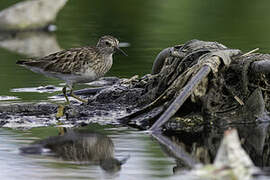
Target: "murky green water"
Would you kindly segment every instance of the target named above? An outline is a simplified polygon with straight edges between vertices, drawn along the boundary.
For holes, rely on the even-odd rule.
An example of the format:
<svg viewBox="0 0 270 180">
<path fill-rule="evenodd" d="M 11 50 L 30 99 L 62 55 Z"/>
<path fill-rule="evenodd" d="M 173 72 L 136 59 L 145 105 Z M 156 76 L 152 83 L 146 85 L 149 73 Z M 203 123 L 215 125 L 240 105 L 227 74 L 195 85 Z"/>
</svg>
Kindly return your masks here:
<svg viewBox="0 0 270 180">
<path fill-rule="evenodd" d="M 86 0 L 74 1 L 70 0 L 60 13 L 55 23 L 58 30 L 53 33 L 34 32 L 17 34 L 16 36 L 8 36 L 0 34 L 0 100 L 6 99 L 10 96 L 18 98 L 17 100 L 10 100 L 10 102 L 33 101 L 47 101 L 49 97 L 60 92 L 47 93 L 31 92 L 14 92 L 14 89 L 52 85 L 60 87 L 62 82 L 58 80 L 45 77 L 15 65 L 16 60 L 27 57 L 45 55 L 56 50 L 87 45 L 94 45 L 100 36 L 108 34 L 118 37 L 120 41 L 129 43 L 130 47 L 122 48 L 130 55 L 127 57 L 116 54 L 114 58 L 114 64 L 107 76 L 128 77 L 150 73 L 153 60 L 159 51 L 169 46 L 180 44 L 192 39 L 216 41 L 233 48 L 237 48 L 246 51 L 259 47 L 261 52 L 270 53 L 270 30 L 269 11 L 270 1 L 266 0 L 248 2 L 243 0 L 237 1 L 228 0 L 224 1 L 206 0 L 202 1 L 192 0 L 172 0 L 168 1 L 160 0 L 129 0 L 125 1 L 119 0 L 110 1 L 102 0 Z M 28 144 L 35 140 L 57 135 L 57 128 L 36 128 L 29 130 L 18 130 L 0 129 L 0 179 L 96 179 L 112 177 L 105 174 L 98 165 L 81 165 L 70 161 L 66 162 L 57 158 L 45 156 L 25 156 L 19 155 L 19 148 Z M 115 145 L 116 157 L 120 158 L 128 155 L 132 157 L 122 166 L 122 170 L 113 179 L 155 179 L 173 176 L 174 160 L 163 153 L 159 145 L 146 134 L 125 129 L 105 127 L 99 127 L 101 131 L 111 138 Z M 20 0 L 1 0 L 0 9 L 7 7 Z M 78 85 L 77 89 L 84 87 L 86 85 Z M 1 104 L 8 101 L 0 101 Z M 183 137 L 189 139 L 189 135 Z"/>
<path fill-rule="evenodd" d="M 42 155 L 19 155 L 19 148 L 29 145 L 30 142 L 50 136 L 57 136 L 58 133 L 56 128 L 36 128 L 24 131 L 16 130 L 0 129 L 1 144 L 0 151 L 0 166 L 1 170 L 0 175 L 1 179 L 102 179 L 141 179 L 146 178 L 151 179 L 171 176 L 173 173 L 174 160 L 168 157 L 161 151 L 160 146 L 147 135 L 140 132 L 128 130 L 124 128 L 100 127 L 102 126 L 92 125 L 95 127 L 90 127 L 85 130 L 88 134 L 94 131 L 104 135 L 112 141 L 114 145 L 115 154 L 115 158 L 120 159 L 130 156 L 126 163 L 122 165 L 121 170 L 113 174 L 105 171 L 100 166 L 93 164 L 82 164 L 75 161 L 65 161 L 60 158 L 58 158 Z M 158 163 L 158 167 L 154 165 Z"/>
</svg>

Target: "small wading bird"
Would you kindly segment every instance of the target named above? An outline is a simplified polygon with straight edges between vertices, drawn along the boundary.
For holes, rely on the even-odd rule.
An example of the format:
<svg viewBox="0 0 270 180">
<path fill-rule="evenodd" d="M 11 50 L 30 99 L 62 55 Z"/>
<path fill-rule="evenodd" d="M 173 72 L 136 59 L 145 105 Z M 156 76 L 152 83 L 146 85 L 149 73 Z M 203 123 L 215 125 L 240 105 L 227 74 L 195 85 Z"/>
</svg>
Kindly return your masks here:
<svg viewBox="0 0 270 180">
<path fill-rule="evenodd" d="M 43 74 L 49 77 L 58 78 L 65 81 L 66 83 L 62 90 L 66 100 L 69 105 L 70 102 L 67 96 L 67 87 L 71 88 L 70 89 L 70 95 L 76 99 L 83 102 L 87 102 L 87 101 L 77 96 L 73 93 L 73 84 L 78 83 L 85 83 L 93 81 L 105 75 L 106 72 L 108 72 L 112 65 L 113 61 L 112 55 L 118 50 L 123 54 L 127 56 L 127 54 L 119 48 L 119 41 L 115 38 L 111 36 L 102 36 L 95 47 L 91 47 L 89 46 L 77 48 L 73 48 L 55 53 L 49 55 L 41 58 L 36 59 L 32 59 L 20 60 L 15 63 L 23 66 L 33 71 L 34 72 Z"/>
</svg>

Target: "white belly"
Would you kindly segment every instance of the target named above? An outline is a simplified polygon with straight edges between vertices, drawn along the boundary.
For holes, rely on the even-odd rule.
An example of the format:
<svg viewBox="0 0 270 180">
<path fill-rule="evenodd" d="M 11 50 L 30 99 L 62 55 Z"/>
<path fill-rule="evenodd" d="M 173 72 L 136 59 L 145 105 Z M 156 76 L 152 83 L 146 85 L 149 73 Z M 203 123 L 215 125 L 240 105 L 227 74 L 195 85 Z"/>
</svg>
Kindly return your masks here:
<svg viewBox="0 0 270 180">
<path fill-rule="evenodd" d="M 66 82 L 68 86 L 72 87 L 73 84 L 78 83 L 87 83 L 96 80 L 98 78 L 95 72 L 89 69 L 84 73 L 82 74 L 65 74 L 54 72 L 50 72 L 42 70 L 44 69 L 34 67 L 26 66 L 28 68 L 34 72 L 42 74 L 48 77 L 57 78 L 65 81 Z"/>
</svg>

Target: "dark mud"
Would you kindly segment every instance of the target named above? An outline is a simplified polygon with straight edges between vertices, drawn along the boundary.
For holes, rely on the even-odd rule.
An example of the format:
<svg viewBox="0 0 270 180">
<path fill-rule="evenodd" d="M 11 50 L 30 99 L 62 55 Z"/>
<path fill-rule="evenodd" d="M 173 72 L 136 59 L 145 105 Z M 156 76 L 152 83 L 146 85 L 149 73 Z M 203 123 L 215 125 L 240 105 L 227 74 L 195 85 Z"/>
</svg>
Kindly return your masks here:
<svg viewBox="0 0 270 180">
<path fill-rule="evenodd" d="M 139 88 L 131 88 L 127 85 L 120 85 L 118 82 L 114 85 L 108 87 L 108 82 L 105 87 L 101 87 L 89 89 L 85 89 L 74 92 L 77 94 L 88 100 L 88 104 L 83 104 L 76 101 L 71 101 L 71 105 L 66 105 L 64 115 L 61 119 L 57 120 L 55 116 L 57 111 L 58 105 L 50 103 L 28 103 L 8 104 L 4 104 L 0 106 L 0 127 L 23 128 L 29 128 L 39 126 L 57 125 L 60 121 L 62 125 L 71 126 L 83 126 L 91 123 L 110 124 L 120 124 L 117 120 L 118 118 L 128 114 L 134 109 L 134 107 L 139 100 L 141 96 L 143 89 Z"/>
</svg>

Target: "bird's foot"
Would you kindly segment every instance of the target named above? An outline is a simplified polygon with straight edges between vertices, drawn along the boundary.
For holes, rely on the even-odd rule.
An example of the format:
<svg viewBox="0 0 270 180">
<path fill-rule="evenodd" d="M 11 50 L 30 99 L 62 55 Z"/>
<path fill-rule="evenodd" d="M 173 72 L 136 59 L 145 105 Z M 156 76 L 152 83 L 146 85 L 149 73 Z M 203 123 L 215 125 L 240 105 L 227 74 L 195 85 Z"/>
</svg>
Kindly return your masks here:
<svg viewBox="0 0 270 180">
<path fill-rule="evenodd" d="M 64 112 L 65 106 L 63 105 L 59 105 L 57 110 L 56 117 L 57 120 L 63 116 L 64 116 Z"/>
<path fill-rule="evenodd" d="M 59 126 L 57 127 L 58 131 L 58 135 L 60 135 L 60 136 L 65 134 L 66 130 L 66 128 L 64 127 Z M 61 124 L 62 123 L 58 124 L 61 125 Z"/>
<path fill-rule="evenodd" d="M 65 131 L 65 128 L 60 126 L 64 124 L 58 120 L 61 119 L 60 118 L 64 116 L 64 114 L 65 106 L 63 105 L 59 105 L 57 110 L 56 117 L 57 121 L 58 121 L 57 124 L 58 128 L 57 126 L 59 136 L 60 135 L 64 135 Z"/>
</svg>

